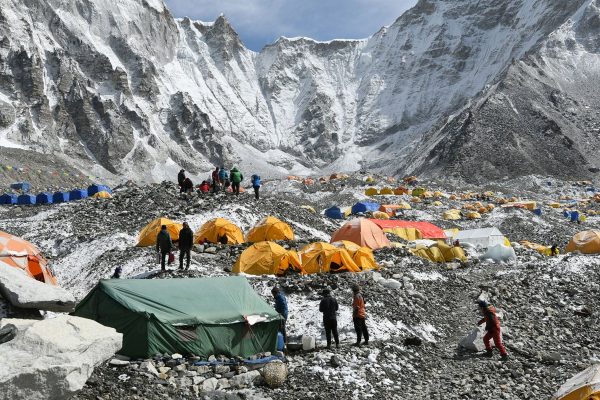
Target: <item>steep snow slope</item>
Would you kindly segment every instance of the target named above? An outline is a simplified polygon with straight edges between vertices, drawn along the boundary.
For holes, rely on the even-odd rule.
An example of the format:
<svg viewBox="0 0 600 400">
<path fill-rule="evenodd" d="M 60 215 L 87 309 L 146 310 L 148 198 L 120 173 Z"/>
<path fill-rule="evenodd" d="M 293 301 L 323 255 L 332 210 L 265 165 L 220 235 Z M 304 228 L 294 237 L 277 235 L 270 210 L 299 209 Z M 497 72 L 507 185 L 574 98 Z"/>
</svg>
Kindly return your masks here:
<svg viewBox="0 0 600 400">
<path fill-rule="evenodd" d="M 364 167 L 393 171 L 422 161 L 407 158 L 424 135 L 442 118 L 464 107 L 471 98 L 504 75 L 512 60 L 521 59 L 591 0 L 503 0 L 492 2 L 422 0 L 393 24 L 365 40 L 318 42 L 305 38 L 281 39 L 257 53 L 247 50 L 223 16 L 210 24 L 174 18 L 160 0 L 0 0 L 0 136 L 2 143 L 47 152 L 60 152 L 83 170 L 101 164 L 104 173 L 154 180 L 168 176 L 181 166 L 193 172 L 206 172 L 212 164 L 240 164 L 245 168 L 272 174 L 292 172 L 299 174 L 317 170 L 353 170 Z M 574 161 L 558 159 L 557 166 Z"/>
<path fill-rule="evenodd" d="M 530 173 L 563 177 L 585 177 L 600 170 L 600 123 L 597 110 L 600 106 L 600 96 L 597 89 L 600 79 L 600 48 L 598 40 L 600 29 L 600 1 L 588 1 L 567 21 L 521 60 L 513 63 L 498 84 L 485 91 L 465 110 L 427 138 L 419 153 L 429 153 L 425 161 L 414 158 L 416 171 L 436 174 L 443 167 L 445 172 L 475 180 L 483 180 L 492 178 Z"/>
</svg>

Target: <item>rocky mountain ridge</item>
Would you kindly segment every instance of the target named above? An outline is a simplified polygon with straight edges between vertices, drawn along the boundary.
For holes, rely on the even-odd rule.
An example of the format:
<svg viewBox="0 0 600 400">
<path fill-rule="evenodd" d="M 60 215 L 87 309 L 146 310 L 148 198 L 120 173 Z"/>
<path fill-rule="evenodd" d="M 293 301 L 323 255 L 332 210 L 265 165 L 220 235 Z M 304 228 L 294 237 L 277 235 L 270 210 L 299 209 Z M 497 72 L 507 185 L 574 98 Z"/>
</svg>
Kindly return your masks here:
<svg viewBox="0 0 600 400">
<path fill-rule="evenodd" d="M 149 181 L 160 180 L 182 167 L 194 173 L 205 173 L 214 164 L 238 165 L 265 174 L 307 174 L 317 171 L 345 171 L 369 168 L 389 172 L 435 174 L 448 171 L 468 179 L 485 163 L 484 179 L 532 173 L 570 177 L 588 176 L 597 165 L 593 155 L 599 141 L 595 130 L 595 95 L 589 92 L 584 103 L 577 97 L 598 75 L 596 45 L 599 15 L 596 0 L 561 1 L 503 0 L 485 4 L 466 1 L 422 0 L 388 27 L 363 40 L 319 42 L 305 38 L 282 38 L 257 53 L 245 48 L 239 36 L 223 16 L 211 24 L 173 17 L 161 0 L 39 0 L 0 0 L 0 147 L 24 147 L 34 151 L 59 154 L 84 171 L 108 177 L 123 176 Z M 495 146 L 507 144 L 504 135 L 513 137 L 509 151 L 499 155 Z M 528 112 L 505 113 L 509 104 Z M 548 143 L 546 152 L 536 152 L 539 141 Z M 576 114 L 570 112 L 572 101 L 579 101 Z"/>
</svg>

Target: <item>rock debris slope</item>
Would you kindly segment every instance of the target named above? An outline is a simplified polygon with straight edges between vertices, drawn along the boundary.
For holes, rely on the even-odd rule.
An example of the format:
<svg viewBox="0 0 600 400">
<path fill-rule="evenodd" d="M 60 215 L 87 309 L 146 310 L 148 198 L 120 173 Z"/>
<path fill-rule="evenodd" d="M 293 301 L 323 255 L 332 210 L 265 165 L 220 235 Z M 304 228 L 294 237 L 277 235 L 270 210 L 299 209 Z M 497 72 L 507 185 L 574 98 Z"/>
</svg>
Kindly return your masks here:
<svg viewBox="0 0 600 400">
<path fill-rule="evenodd" d="M 247 50 L 224 16 L 211 23 L 174 18 L 160 0 L 70 0 L 0 0 L 0 145 L 64 154 L 80 169 L 156 181 L 182 166 L 193 172 L 206 172 L 212 163 L 239 163 L 254 170 L 272 173 L 306 173 L 316 170 L 353 170 L 363 166 L 385 170 L 414 169 L 434 174 L 444 168 L 466 176 L 484 162 L 487 176 L 496 177 L 522 172 L 506 164 L 521 163 L 523 171 L 558 175 L 583 175 L 595 166 L 593 155 L 598 146 L 596 100 L 598 13 L 596 0 L 502 0 L 491 2 L 425 0 L 368 39 L 319 42 L 305 38 L 282 38 L 257 53 Z M 547 150 L 538 154 L 530 150 L 539 142 L 548 143 Z M 503 154 L 495 154 L 496 143 L 509 146 Z"/>
</svg>

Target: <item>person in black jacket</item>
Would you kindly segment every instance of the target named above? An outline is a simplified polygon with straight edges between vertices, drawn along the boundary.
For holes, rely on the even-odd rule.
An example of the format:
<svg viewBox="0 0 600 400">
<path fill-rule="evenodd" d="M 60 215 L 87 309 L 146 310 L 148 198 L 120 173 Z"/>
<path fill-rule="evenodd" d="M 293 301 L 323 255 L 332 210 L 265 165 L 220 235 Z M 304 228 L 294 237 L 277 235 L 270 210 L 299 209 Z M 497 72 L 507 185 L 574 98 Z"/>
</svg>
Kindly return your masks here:
<svg viewBox="0 0 600 400">
<path fill-rule="evenodd" d="M 189 269 L 190 263 L 190 256 L 191 250 L 193 246 L 193 233 L 189 226 L 187 222 L 183 222 L 183 227 L 179 234 L 179 248 L 180 252 L 179 259 L 180 269 L 183 269 L 183 263 L 185 257 L 186 259 L 186 269 Z"/>
<path fill-rule="evenodd" d="M 167 225 L 162 225 L 161 230 L 157 235 L 156 246 L 156 251 L 160 254 L 161 266 L 161 270 L 166 270 L 165 262 L 166 264 L 166 259 L 171 250 L 173 246 L 171 237 L 167 229 Z"/>
<path fill-rule="evenodd" d="M 336 348 L 339 348 L 339 339 L 337 327 L 337 318 L 338 304 L 335 298 L 332 297 L 329 289 L 325 289 L 323 292 L 323 298 L 320 303 L 319 309 L 323 314 L 323 321 L 326 335 L 327 343 L 327 348 L 330 349 L 331 347 L 331 339 L 332 333 L 336 344 Z"/>
</svg>

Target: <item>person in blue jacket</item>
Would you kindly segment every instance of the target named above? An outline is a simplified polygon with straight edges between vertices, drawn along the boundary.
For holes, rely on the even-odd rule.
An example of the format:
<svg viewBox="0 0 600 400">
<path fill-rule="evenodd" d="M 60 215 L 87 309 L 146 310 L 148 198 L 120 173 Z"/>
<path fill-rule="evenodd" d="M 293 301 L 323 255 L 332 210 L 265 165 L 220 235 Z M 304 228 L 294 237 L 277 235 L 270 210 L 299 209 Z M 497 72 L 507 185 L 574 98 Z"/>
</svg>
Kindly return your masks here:
<svg viewBox="0 0 600 400">
<path fill-rule="evenodd" d="M 281 322 L 279 331 L 282 333 L 285 344 L 287 341 L 286 328 L 286 324 L 288 317 L 288 309 L 287 302 L 286 298 L 279 288 L 280 287 L 275 286 L 271 291 L 273 296 L 275 300 L 275 309 L 283 318 Z"/>
<path fill-rule="evenodd" d="M 252 175 L 251 180 L 252 186 L 254 190 L 256 200 L 259 200 L 259 190 L 261 186 L 261 179 L 259 175 Z"/>
</svg>

